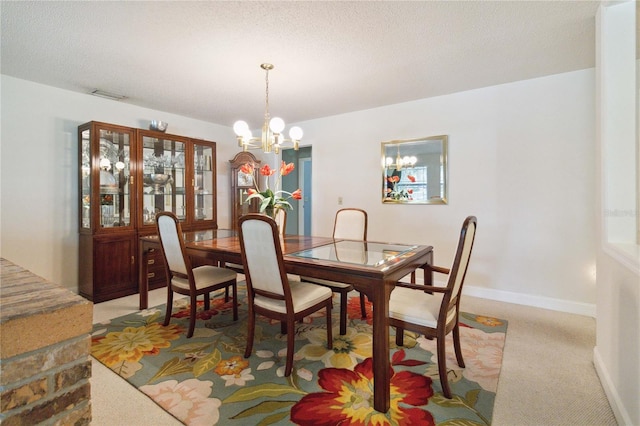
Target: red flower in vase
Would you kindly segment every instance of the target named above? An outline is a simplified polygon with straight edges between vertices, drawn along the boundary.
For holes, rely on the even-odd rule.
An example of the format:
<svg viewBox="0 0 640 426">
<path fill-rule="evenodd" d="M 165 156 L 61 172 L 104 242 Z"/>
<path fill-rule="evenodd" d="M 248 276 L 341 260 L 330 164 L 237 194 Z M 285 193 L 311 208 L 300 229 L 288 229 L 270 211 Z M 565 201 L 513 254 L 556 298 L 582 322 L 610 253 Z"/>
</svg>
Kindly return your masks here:
<svg viewBox="0 0 640 426">
<path fill-rule="evenodd" d="M 260 168 L 260 175 L 265 176 L 265 189 L 261 191 L 256 180 L 255 185 L 255 189 L 251 189 L 247 190 L 248 196 L 245 202 L 250 202 L 250 200 L 257 198 L 260 200 L 260 212 L 264 212 L 268 210 L 272 211 L 277 208 L 286 209 L 292 209 L 289 199 L 300 200 L 302 197 L 302 191 L 298 189 L 292 193 L 283 190 L 277 189 L 280 185 L 282 176 L 286 176 L 295 169 L 294 163 L 286 163 L 282 161 L 276 181 L 273 187 L 275 190 L 270 189 L 269 181 L 270 177 L 276 174 L 277 170 L 272 168 L 267 164 Z M 240 170 L 246 174 L 253 174 L 255 169 L 253 164 L 248 163 L 241 166 Z"/>
</svg>

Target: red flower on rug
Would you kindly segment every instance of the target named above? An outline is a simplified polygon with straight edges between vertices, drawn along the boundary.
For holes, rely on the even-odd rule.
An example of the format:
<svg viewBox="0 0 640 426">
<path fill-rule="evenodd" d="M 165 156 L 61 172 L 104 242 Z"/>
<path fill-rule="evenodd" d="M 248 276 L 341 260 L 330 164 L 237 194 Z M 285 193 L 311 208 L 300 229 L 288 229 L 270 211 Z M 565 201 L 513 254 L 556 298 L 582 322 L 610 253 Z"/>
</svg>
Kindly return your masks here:
<svg viewBox="0 0 640 426">
<path fill-rule="evenodd" d="M 210 301 L 210 310 L 203 310 L 204 305 L 204 301 L 198 300 L 196 303 L 196 319 L 203 320 L 208 320 L 217 315 L 224 314 L 226 310 L 231 310 L 233 301 L 231 298 L 228 303 L 224 301 L 224 298 L 215 298 Z M 177 311 L 171 315 L 174 318 L 188 318 L 190 315 L 190 305 L 188 304 L 182 309 Z"/>
<path fill-rule="evenodd" d="M 318 372 L 318 383 L 325 392 L 311 393 L 305 396 L 291 408 L 291 420 L 297 424 L 312 426 L 328 426 L 339 425 L 343 426 L 378 425 L 436 425 L 431 412 L 416 407 L 427 404 L 433 393 L 431 378 L 407 370 L 396 373 L 391 367 L 390 395 L 390 410 L 386 413 L 380 413 L 373 408 L 373 358 L 368 358 L 351 370 L 340 368 L 325 368 Z M 394 354 L 392 360 L 392 365 L 415 365 L 414 361 L 404 361 L 405 353 L 402 349 Z"/>
</svg>

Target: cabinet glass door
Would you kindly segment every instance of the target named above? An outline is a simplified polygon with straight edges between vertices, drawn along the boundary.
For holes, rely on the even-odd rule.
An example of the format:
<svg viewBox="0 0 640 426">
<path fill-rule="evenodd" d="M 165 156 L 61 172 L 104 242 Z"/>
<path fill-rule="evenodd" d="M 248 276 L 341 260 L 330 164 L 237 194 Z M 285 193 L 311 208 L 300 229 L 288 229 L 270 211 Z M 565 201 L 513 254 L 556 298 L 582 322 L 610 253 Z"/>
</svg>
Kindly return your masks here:
<svg viewBox="0 0 640 426">
<path fill-rule="evenodd" d="M 81 202 L 80 223 L 80 227 L 86 229 L 91 229 L 91 189 L 92 185 L 91 168 L 91 134 L 90 127 L 81 131 L 80 136 L 81 141 L 80 158 L 80 192 Z"/>
<path fill-rule="evenodd" d="M 142 224 L 147 225 L 155 225 L 155 214 L 161 211 L 169 211 L 173 213 L 183 222 L 186 218 L 185 167 L 185 142 L 168 137 L 165 138 L 142 134 L 142 161 L 143 165 L 142 180 Z"/>
<path fill-rule="evenodd" d="M 214 146 L 194 143 L 194 180 L 193 184 L 194 188 L 194 219 L 196 223 L 202 221 L 215 219 L 214 212 L 215 201 L 214 196 L 215 179 L 214 170 L 215 159 L 214 154 Z"/>
<path fill-rule="evenodd" d="M 99 205 L 99 227 L 107 228 L 131 226 L 132 194 L 130 188 L 131 169 L 130 165 L 132 137 L 130 133 L 104 128 L 97 128 L 98 147 L 97 160 L 99 185 L 98 196 L 100 201 L 92 204 L 97 208 Z M 90 210 L 85 207 L 85 203 L 91 204 L 91 191 L 90 172 L 87 176 L 86 185 L 84 178 L 86 171 L 92 168 L 85 163 L 87 149 L 90 143 L 90 131 L 86 130 L 82 132 L 82 165 L 83 183 L 82 187 L 83 205 L 82 227 L 90 226 Z"/>
</svg>

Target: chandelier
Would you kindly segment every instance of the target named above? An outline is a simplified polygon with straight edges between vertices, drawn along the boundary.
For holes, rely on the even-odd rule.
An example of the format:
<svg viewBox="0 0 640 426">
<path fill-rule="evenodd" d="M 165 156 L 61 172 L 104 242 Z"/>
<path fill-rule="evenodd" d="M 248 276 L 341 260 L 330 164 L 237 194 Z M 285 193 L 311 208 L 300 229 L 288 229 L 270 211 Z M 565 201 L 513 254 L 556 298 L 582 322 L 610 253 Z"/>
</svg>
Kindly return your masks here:
<svg viewBox="0 0 640 426">
<path fill-rule="evenodd" d="M 237 136 L 238 144 L 245 152 L 251 149 L 262 149 L 264 153 L 268 153 L 273 152 L 278 154 L 281 147 L 284 143 L 292 143 L 295 150 L 299 149 L 299 142 L 303 135 L 302 129 L 296 126 L 292 127 L 289 132 L 289 139 L 284 138 L 281 132 L 285 129 L 285 124 L 284 120 L 278 117 L 271 118 L 269 111 L 269 80 L 268 75 L 270 70 L 274 68 L 273 64 L 264 63 L 259 66 L 266 72 L 266 99 L 264 121 L 261 133 L 261 137 L 253 137 L 247 122 L 241 120 L 234 123 L 233 129 Z"/>
</svg>

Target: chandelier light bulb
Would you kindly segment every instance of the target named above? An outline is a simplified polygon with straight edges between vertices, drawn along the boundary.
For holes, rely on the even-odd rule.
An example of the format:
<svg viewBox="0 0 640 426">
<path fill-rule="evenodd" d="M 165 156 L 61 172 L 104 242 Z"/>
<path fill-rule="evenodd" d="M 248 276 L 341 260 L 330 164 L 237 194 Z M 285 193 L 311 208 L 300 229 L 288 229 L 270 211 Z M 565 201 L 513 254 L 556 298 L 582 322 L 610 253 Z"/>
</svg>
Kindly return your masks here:
<svg viewBox="0 0 640 426">
<path fill-rule="evenodd" d="M 393 159 L 390 157 L 386 157 L 386 166 L 391 166 L 393 163 Z"/>
<path fill-rule="evenodd" d="M 302 139 L 303 134 L 303 130 L 299 127 L 297 126 L 295 126 L 290 129 L 289 134 L 290 138 L 294 140 L 298 140 Z"/>
<path fill-rule="evenodd" d="M 124 169 L 125 167 L 125 163 L 121 161 L 117 161 L 115 165 L 115 168 L 120 171 Z"/>
<path fill-rule="evenodd" d="M 251 140 L 253 137 L 251 130 L 248 128 L 247 128 L 243 130 L 243 132 L 238 136 L 240 136 L 247 141 Z"/>
<path fill-rule="evenodd" d="M 233 129 L 237 136 L 244 136 L 244 135 L 249 129 L 248 123 L 242 120 L 241 120 L 234 122 Z"/>
<path fill-rule="evenodd" d="M 284 130 L 285 126 L 285 123 L 283 119 L 278 117 L 275 117 L 270 120 L 270 122 L 269 126 L 272 132 L 280 134 Z"/>
</svg>

